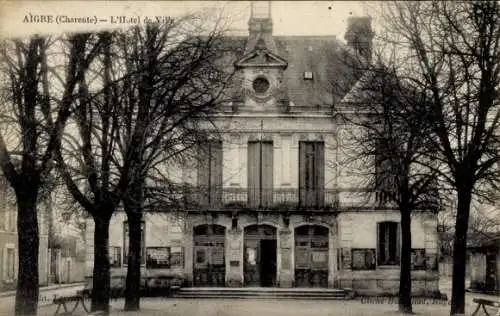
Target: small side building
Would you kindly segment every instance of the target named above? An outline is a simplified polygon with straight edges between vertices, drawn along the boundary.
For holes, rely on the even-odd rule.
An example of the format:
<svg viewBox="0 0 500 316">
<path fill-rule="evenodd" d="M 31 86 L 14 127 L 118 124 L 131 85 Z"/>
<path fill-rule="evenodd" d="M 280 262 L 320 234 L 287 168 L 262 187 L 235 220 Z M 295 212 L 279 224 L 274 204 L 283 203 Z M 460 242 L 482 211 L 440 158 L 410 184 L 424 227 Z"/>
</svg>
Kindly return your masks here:
<svg viewBox="0 0 500 316">
<path fill-rule="evenodd" d="M 470 290 L 494 294 L 500 294 L 500 232 L 490 233 L 475 232 L 468 237 L 468 254 L 469 260 L 468 262 L 470 274 Z"/>
</svg>

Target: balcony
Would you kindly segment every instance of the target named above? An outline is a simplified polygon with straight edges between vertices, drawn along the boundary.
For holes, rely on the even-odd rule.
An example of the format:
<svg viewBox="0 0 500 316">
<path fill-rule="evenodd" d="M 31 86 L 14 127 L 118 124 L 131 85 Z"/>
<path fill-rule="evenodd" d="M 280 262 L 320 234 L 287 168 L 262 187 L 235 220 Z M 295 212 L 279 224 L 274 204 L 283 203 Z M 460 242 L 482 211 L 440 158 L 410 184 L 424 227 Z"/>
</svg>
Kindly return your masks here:
<svg viewBox="0 0 500 316">
<path fill-rule="evenodd" d="M 333 189 L 313 190 L 281 188 L 265 189 L 241 188 L 192 188 L 184 191 L 183 197 L 185 206 L 189 209 L 203 208 L 214 209 L 256 209 L 282 211 L 303 210 L 336 210 L 338 207 L 338 192 Z"/>
</svg>

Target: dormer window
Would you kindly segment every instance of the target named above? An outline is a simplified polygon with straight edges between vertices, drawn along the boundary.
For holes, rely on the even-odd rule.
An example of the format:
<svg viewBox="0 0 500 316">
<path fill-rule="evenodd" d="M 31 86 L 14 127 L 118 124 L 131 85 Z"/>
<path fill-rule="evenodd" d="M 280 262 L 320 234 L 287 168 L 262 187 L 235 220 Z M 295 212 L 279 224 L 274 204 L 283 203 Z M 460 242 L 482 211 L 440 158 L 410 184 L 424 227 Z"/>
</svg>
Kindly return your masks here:
<svg viewBox="0 0 500 316">
<path fill-rule="evenodd" d="M 313 80 L 313 72 L 307 71 L 305 72 L 304 73 L 304 80 Z"/>
</svg>

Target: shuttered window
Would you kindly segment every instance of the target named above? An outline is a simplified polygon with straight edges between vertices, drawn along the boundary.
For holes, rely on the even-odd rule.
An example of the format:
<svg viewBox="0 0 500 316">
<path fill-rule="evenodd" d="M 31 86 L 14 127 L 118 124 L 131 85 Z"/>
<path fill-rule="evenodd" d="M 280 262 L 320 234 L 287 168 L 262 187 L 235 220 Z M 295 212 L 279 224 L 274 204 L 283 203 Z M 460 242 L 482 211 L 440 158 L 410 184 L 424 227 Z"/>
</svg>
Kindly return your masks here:
<svg viewBox="0 0 500 316">
<path fill-rule="evenodd" d="M 270 141 L 265 141 L 261 142 L 257 141 L 248 142 L 248 194 L 249 204 L 255 207 L 260 206 L 265 207 L 271 205 L 273 200 L 273 143 Z"/>
<path fill-rule="evenodd" d="M 199 145 L 198 149 L 198 187 L 200 191 L 200 203 L 205 204 L 212 205 L 220 203 L 222 200 L 222 150 L 223 148 L 222 141 L 216 140 L 210 140 Z"/>
<path fill-rule="evenodd" d="M 301 141 L 299 144 L 299 181 L 300 205 L 306 207 L 320 207 L 324 206 L 324 184 L 325 180 L 324 175 L 325 164 L 324 159 L 324 142 L 309 142 Z"/>
</svg>

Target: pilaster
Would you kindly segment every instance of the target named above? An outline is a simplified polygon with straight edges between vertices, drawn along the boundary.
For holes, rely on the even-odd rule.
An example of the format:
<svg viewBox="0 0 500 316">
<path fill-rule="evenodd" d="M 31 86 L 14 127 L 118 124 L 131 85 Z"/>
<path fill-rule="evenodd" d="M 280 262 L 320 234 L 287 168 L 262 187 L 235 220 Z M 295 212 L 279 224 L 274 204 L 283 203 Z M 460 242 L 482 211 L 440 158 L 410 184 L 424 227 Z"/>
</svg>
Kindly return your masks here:
<svg viewBox="0 0 500 316">
<path fill-rule="evenodd" d="M 243 246 L 243 230 L 238 228 L 227 229 L 226 240 L 227 244 L 226 251 L 226 285 L 230 287 L 239 287 L 243 286 L 243 279 L 244 275 L 243 270 L 244 261 Z"/>
</svg>

